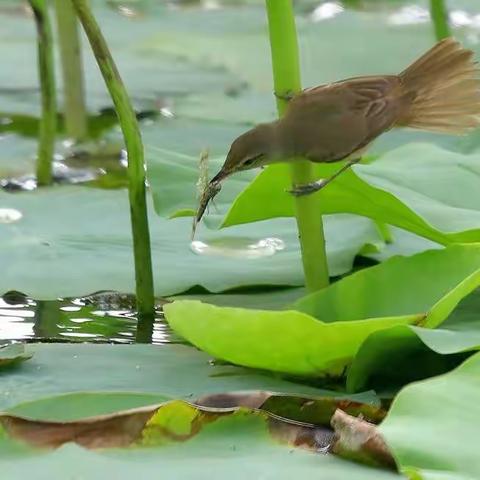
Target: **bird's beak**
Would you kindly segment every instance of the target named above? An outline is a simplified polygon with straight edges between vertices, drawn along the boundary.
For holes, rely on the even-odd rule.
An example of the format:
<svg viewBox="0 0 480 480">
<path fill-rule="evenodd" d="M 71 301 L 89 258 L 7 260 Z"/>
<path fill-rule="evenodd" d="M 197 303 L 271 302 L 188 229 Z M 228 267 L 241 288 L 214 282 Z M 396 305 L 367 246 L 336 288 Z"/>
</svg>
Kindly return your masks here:
<svg viewBox="0 0 480 480">
<path fill-rule="evenodd" d="M 220 182 L 224 180 L 230 173 L 227 171 L 222 167 L 220 171 L 209 181 L 210 185 L 219 183 Z"/>
</svg>

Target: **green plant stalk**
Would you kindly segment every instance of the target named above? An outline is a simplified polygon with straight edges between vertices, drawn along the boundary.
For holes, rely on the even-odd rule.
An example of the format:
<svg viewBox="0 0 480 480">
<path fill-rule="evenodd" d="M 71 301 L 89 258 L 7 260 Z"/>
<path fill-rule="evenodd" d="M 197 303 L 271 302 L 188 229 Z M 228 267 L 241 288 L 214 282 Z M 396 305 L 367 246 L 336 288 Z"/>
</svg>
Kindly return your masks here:
<svg viewBox="0 0 480 480">
<path fill-rule="evenodd" d="M 54 152 L 56 129 L 57 114 L 56 107 L 56 96 L 54 66 L 53 51 L 52 31 L 48 16 L 46 0 L 29 0 L 34 16 L 37 30 L 38 48 L 38 66 L 41 95 L 41 117 L 39 129 L 39 140 L 37 158 L 36 172 L 37 184 L 42 186 L 51 184 L 53 179 L 52 164 Z"/>
<path fill-rule="evenodd" d="M 137 326 L 135 338 L 135 343 L 146 344 L 150 344 L 152 343 L 154 328 L 154 321 L 140 321 L 139 319 Z"/>
<path fill-rule="evenodd" d="M 434 28 L 436 39 L 439 41 L 452 35 L 451 34 L 448 17 L 448 11 L 445 5 L 444 0 L 430 0 L 430 10 L 432 21 Z"/>
<path fill-rule="evenodd" d="M 129 196 L 135 267 L 137 307 L 140 318 L 145 319 L 154 319 L 154 294 L 149 230 L 148 224 L 145 179 L 145 170 L 143 146 L 135 114 L 127 93 L 102 33 L 88 6 L 87 0 L 71 0 L 75 10 L 88 38 L 107 87 L 114 103 L 125 141 L 128 157 Z"/>
<path fill-rule="evenodd" d="M 76 141 L 81 141 L 86 138 L 88 129 L 85 101 L 83 71 L 82 64 L 81 45 L 79 35 L 77 18 L 70 2 L 66 0 L 55 0 L 55 6 L 60 53 L 62 68 L 64 99 L 64 111 L 66 131 L 68 136 Z"/>
<path fill-rule="evenodd" d="M 280 117 L 285 112 L 288 102 L 280 97 L 299 92 L 301 88 L 298 48 L 295 22 L 291 0 L 266 0 L 270 38 L 275 93 L 277 97 L 277 106 Z M 322 217 L 320 212 L 318 195 L 308 195 L 295 198 L 295 210 L 301 248 L 306 287 L 308 291 L 313 292 L 328 286 L 329 278 Z M 292 185 L 298 185 L 308 183 L 318 180 L 315 175 L 313 165 L 305 160 L 297 159 L 292 163 L 291 170 Z"/>
<path fill-rule="evenodd" d="M 392 232 L 389 225 L 385 223 L 379 221 L 375 221 L 378 233 L 379 233 L 385 243 L 390 244 L 394 241 Z"/>
</svg>

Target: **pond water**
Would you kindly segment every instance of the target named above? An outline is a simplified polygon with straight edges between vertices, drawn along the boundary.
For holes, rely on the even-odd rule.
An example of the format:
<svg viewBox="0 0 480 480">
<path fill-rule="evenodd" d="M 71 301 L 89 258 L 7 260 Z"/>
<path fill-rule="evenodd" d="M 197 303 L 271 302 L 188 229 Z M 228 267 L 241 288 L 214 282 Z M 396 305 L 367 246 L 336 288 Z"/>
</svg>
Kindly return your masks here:
<svg viewBox="0 0 480 480">
<path fill-rule="evenodd" d="M 63 299 L 55 301 L 36 301 L 16 292 L 12 292 L 0 298 L 0 343 L 9 340 L 21 341 L 76 342 L 104 342 L 125 344 L 138 341 L 159 344 L 178 342 L 177 338 L 170 332 L 163 318 L 159 307 L 152 327 L 149 323 L 147 337 L 141 339 L 137 338 L 137 318 L 134 310 L 133 297 L 129 295 L 121 295 L 110 293 L 104 293 L 88 297 L 73 299 Z"/>
</svg>

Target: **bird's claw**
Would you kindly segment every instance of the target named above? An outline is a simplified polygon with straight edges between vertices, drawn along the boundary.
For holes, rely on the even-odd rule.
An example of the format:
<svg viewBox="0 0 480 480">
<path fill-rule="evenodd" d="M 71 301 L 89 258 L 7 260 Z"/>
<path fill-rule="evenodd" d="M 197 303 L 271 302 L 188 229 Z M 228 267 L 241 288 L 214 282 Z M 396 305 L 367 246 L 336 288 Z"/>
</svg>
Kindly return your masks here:
<svg viewBox="0 0 480 480">
<path fill-rule="evenodd" d="M 314 193 L 323 188 L 323 186 L 327 183 L 325 179 L 321 179 L 321 180 L 314 182 L 306 184 L 294 186 L 291 190 L 287 191 L 294 196 L 298 197 Z"/>
<path fill-rule="evenodd" d="M 291 100 L 295 97 L 295 93 L 293 91 L 289 90 L 283 93 L 274 92 L 275 97 L 278 99 L 282 100 L 287 101 L 287 102 Z"/>
</svg>

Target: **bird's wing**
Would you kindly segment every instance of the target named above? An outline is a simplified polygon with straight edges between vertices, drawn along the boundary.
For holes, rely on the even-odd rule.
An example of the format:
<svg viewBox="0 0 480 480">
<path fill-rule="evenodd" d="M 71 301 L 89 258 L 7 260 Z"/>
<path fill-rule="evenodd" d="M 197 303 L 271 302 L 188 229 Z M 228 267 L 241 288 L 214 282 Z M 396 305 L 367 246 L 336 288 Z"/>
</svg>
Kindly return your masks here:
<svg viewBox="0 0 480 480">
<path fill-rule="evenodd" d="M 372 133 L 390 128 L 398 117 L 399 106 L 399 101 L 402 97 L 402 92 L 400 80 L 397 76 L 372 76 L 368 77 L 357 77 L 317 87 L 306 89 L 301 93 L 312 98 L 317 96 L 332 95 L 338 98 L 343 107 L 352 113 L 360 115 L 371 125 Z"/>
<path fill-rule="evenodd" d="M 299 146 L 298 153 L 318 162 L 329 162 L 341 160 L 367 145 L 379 135 L 394 125 L 402 108 L 401 96 L 402 92 L 400 81 L 397 76 L 386 76 L 384 77 L 360 77 L 304 90 L 301 94 L 294 98 L 289 106 L 285 120 L 292 130 Z"/>
</svg>

